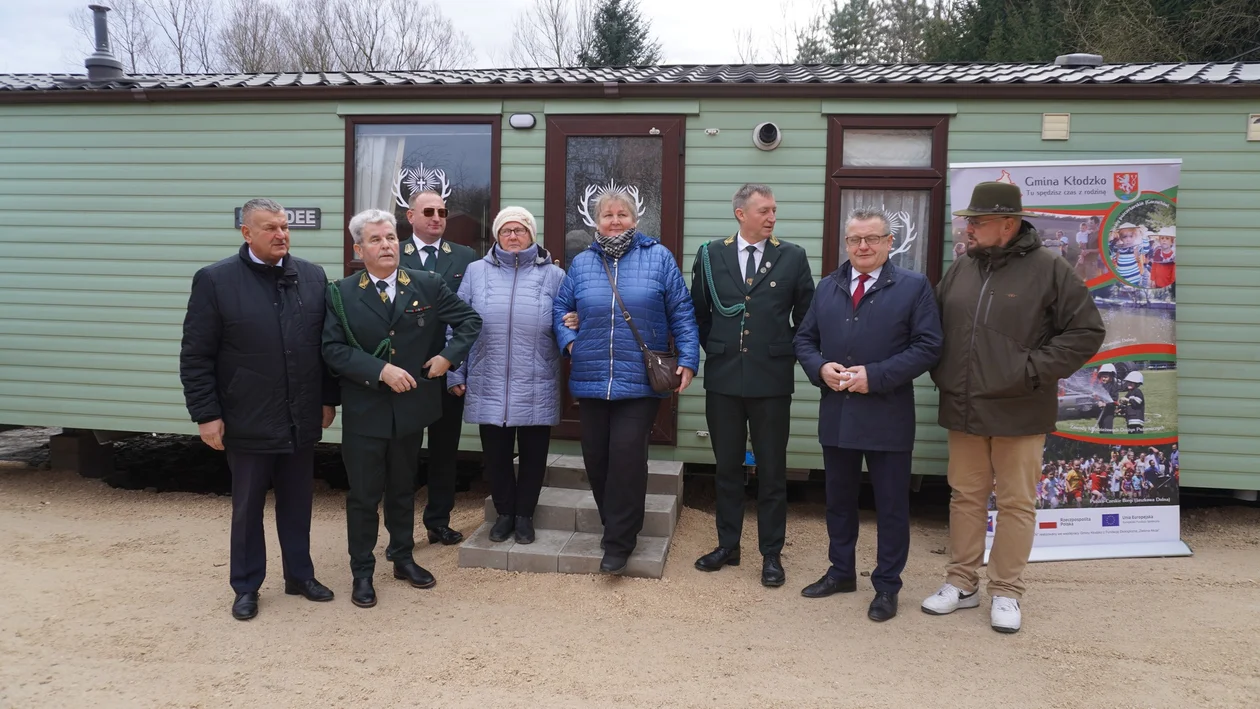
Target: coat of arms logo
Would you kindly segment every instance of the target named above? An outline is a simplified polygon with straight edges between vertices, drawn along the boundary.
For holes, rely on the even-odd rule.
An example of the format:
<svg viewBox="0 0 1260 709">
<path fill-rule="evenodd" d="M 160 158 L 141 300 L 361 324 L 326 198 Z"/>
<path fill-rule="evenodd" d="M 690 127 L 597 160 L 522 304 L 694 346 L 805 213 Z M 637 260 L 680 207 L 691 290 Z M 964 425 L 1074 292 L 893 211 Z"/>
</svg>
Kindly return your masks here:
<svg viewBox="0 0 1260 709">
<path fill-rule="evenodd" d="M 1128 202 L 1136 199 L 1139 194 L 1139 174 L 1136 172 L 1124 172 L 1120 173 L 1113 173 L 1113 181 L 1114 193 L 1119 200 Z"/>
<path fill-rule="evenodd" d="M 448 198 L 452 189 L 448 181 L 444 170 L 436 168 L 428 169 L 421 163 L 414 167 L 405 167 L 400 170 L 394 184 L 393 193 L 399 207 L 409 208 L 408 200 L 403 195 L 403 186 L 407 192 L 407 197 L 423 191 L 433 191 L 438 193 L 444 200 Z"/>
<path fill-rule="evenodd" d="M 631 198 L 637 217 L 642 217 L 646 210 L 637 187 L 630 185 L 622 185 L 611 179 L 608 183 L 601 185 L 591 185 L 585 188 L 578 210 L 583 219 L 584 224 L 591 229 L 597 229 L 597 215 L 593 216 L 590 212 L 595 203 L 601 195 L 611 192 L 622 192 Z"/>
</svg>

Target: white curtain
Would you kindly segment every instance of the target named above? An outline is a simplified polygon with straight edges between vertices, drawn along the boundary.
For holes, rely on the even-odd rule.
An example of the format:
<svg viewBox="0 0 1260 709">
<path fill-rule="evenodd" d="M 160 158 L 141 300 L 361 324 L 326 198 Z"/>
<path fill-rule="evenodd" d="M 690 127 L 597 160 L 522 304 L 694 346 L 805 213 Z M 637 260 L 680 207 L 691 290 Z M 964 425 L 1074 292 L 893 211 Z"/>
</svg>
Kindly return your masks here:
<svg viewBox="0 0 1260 709">
<path fill-rule="evenodd" d="M 372 208 L 394 213 L 396 207 L 394 193 L 397 186 L 404 156 L 405 136 L 381 136 L 357 135 L 356 139 L 355 192 L 355 213 Z"/>
<path fill-rule="evenodd" d="M 890 261 L 896 266 L 927 274 L 927 248 L 931 190 L 880 190 L 842 189 L 841 194 L 841 213 L 845 218 L 853 210 L 859 208 L 884 210 L 892 217 L 891 229 L 895 236 Z M 837 236 L 840 240 L 841 264 L 845 259 L 844 235 L 840 232 Z M 844 228 L 843 219 L 840 228 Z"/>
<path fill-rule="evenodd" d="M 843 135 L 842 163 L 843 167 L 932 167 L 932 129 L 845 129 Z"/>
</svg>

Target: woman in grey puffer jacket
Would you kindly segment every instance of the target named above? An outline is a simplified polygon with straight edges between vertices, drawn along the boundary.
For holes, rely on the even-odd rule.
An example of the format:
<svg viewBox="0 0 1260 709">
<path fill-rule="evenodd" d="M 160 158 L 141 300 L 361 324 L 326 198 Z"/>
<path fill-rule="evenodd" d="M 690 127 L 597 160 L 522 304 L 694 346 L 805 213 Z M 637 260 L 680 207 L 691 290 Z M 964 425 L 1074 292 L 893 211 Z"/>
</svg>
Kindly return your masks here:
<svg viewBox="0 0 1260 709">
<path fill-rule="evenodd" d="M 493 542 L 503 541 L 515 533 L 516 542 L 528 545 L 536 539 L 532 520 L 544 477 L 551 427 L 560 422 L 560 354 L 552 326 L 552 303 L 565 274 L 537 242 L 534 215 L 521 207 L 507 207 L 499 213 L 492 225 L 498 242 L 484 258 L 469 265 L 457 294 L 483 317 L 482 331 L 462 367 L 448 374 L 447 385 L 452 394 L 465 396 L 464 422 L 479 424 L 485 467 L 492 486 L 492 496 L 498 515 L 489 535 Z M 515 446 L 519 445 L 519 475 L 514 473 L 513 459 Z"/>
</svg>

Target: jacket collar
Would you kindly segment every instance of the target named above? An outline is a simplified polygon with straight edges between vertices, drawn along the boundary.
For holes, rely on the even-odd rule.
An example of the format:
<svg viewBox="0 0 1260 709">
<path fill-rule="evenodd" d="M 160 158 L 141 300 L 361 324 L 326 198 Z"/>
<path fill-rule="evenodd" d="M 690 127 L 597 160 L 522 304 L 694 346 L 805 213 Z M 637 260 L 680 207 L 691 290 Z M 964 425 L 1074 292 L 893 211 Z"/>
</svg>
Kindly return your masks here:
<svg viewBox="0 0 1260 709">
<path fill-rule="evenodd" d="M 895 283 L 898 275 L 901 270 L 889 260 L 883 264 L 878 279 L 866 289 L 868 293 L 876 289 L 883 288 Z M 831 277 L 836 279 L 839 286 L 845 293 L 851 293 L 852 271 L 851 262 L 846 260 L 842 266 L 831 273 Z"/>
<path fill-rule="evenodd" d="M 982 267 L 999 268 L 1012 258 L 1024 256 L 1038 248 L 1042 248 L 1041 241 L 1038 237 L 1035 227 L 1024 219 L 1017 235 L 1006 246 L 979 249 L 969 253 Z"/>
<path fill-rule="evenodd" d="M 645 248 L 657 243 L 657 240 L 638 231 L 635 231 L 634 240 L 631 249 L 636 248 Z M 599 244 L 598 240 L 593 239 L 588 248 L 599 253 L 602 257 L 604 254 L 604 250 Z"/>
<path fill-rule="evenodd" d="M 239 258 L 249 268 L 257 273 L 274 277 L 293 277 L 297 275 L 297 270 L 292 253 L 287 254 L 278 266 L 271 266 L 264 263 L 259 263 L 253 260 L 247 243 L 242 243 L 238 253 Z"/>
<path fill-rule="evenodd" d="M 483 259 L 485 261 L 496 267 L 510 267 L 515 265 L 511 259 L 514 255 L 521 259 L 520 263 L 525 264 L 524 258 L 528 258 L 528 255 L 532 253 L 532 258 L 527 262 L 536 266 L 542 266 L 552 263 L 552 256 L 542 245 L 535 242 L 533 245 L 515 254 L 505 252 L 501 253 L 497 245 L 493 246 Z"/>
</svg>

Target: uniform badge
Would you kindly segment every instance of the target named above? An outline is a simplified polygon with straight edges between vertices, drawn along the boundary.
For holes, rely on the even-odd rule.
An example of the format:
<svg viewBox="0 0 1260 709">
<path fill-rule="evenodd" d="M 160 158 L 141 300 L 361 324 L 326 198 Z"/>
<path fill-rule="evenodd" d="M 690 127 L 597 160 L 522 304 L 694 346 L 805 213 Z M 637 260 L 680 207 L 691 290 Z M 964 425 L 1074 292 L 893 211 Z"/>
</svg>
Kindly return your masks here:
<svg viewBox="0 0 1260 709">
<path fill-rule="evenodd" d="M 776 236 L 772 235 L 770 238 L 770 243 L 775 246 L 777 247 L 781 244 L 780 243 Z"/>
<path fill-rule="evenodd" d="M 727 238 L 723 241 L 724 245 L 729 246 L 733 244 L 735 239 L 735 238 L 734 234 L 733 236 Z"/>
<path fill-rule="evenodd" d="M 423 306 L 418 306 L 418 301 L 413 301 L 412 306 L 404 311 L 405 314 L 415 316 L 416 320 L 417 326 L 421 328 L 425 327 L 425 312 L 434 306 L 429 305 Z"/>
<path fill-rule="evenodd" d="M 772 265 L 772 263 L 767 261 L 764 265 L 766 269 L 770 268 Z"/>
<path fill-rule="evenodd" d="M 776 287 L 776 282 L 772 281 L 770 283 L 770 287 Z"/>
<path fill-rule="evenodd" d="M 398 280 L 399 284 L 406 286 L 411 284 L 411 279 L 405 270 L 399 269 L 398 274 Z"/>
<path fill-rule="evenodd" d="M 370 280 L 368 275 L 365 270 L 361 275 L 358 285 L 361 289 L 366 289 L 370 283 Z"/>
<path fill-rule="evenodd" d="M 443 253 L 450 254 L 452 250 L 448 242 L 443 241 L 442 249 Z"/>
<path fill-rule="evenodd" d="M 404 248 L 404 253 L 408 255 L 413 255 L 416 251 L 414 243 L 408 243 Z"/>
<path fill-rule="evenodd" d="M 753 281 L 753 279 L 749 278 L 747 279 L 746 280 L 746 285 L 752 285 Z"/>
</svg>

